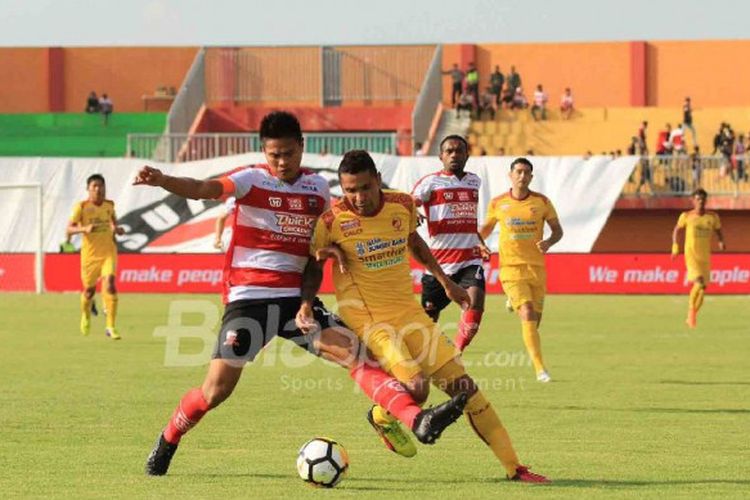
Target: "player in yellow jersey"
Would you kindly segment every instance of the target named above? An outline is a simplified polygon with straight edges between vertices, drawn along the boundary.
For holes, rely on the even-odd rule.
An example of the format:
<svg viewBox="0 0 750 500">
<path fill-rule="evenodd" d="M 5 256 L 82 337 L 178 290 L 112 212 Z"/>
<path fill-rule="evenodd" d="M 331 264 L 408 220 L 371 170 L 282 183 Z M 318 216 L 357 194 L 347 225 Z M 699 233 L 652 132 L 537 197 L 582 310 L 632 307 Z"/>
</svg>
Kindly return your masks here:
<svg viewBox="0 0 750 500">
<path fill-rule="evenodd" d="M 416 230 L 417 214 L 414 200 L 406 193 L 381 189 L 381 180 L 372 159 L 366 151 L 356 150 L 345 154 L 339 167 L 339 178 L 344 196 L 317 220 L 310 252 L 319 260 L 330 256 L 338 260 L 339 266 L 334 268 L 334 279 L 339 315 L 364 343 L 383 367 L 408 389 L 416 401 L 423 402 L 428 398 L 429 381 L 454 398 L 463 393 L 467 397 L 464 413 L 477 434 L 492 450 L 503 466 L 509 479 L 530 482 L 548 482 L 543 476 L 533 473 L 520 464 L 507 433 L 492 406 L 465 371 L 459 353 L 414 298 L 408 254 L 428 269 L 445 289 L 447 296 L 464 307 L 471 306 L 468 293 L 445 274 Z M 303 329 L 314 329 L 313 314 L 314 298 L 323 277 L 319 262 L 316 268 L 308 264 L 303 279 L 302 302 L 296 323 Z M 381 407 L 374 406 L 367 418 L 380 434 L 380 427 L 394 425 L 394 417 Z"/>
<path fill-rule="evenodd" d="M 719 249 L 725 251 L 725 246 L 718 214 L 714 212 L 706 210 L 707 192 L 699 188 L 694 191 L 692 195 L 693 210 L 681 213 L 672 235 L 672 258 L 675 259 L 679 253 L 679 239 L 681 231 L 685 230 L 685 241 L 684 245 L 685 263 L 687 270 L 687 278 L 693 285 L 690 292 L 688 314 L 686 322 L 690 328 L 695 328 L 697 321 L 697 314 L 703 302 L 704 294 L 710 279 L 710 263 L 712 235 L 717 234 Z"/>
<path fill-rule="evenodd" d="M 517 158 L 511 163 L 509 175 L 512 187 L 509 192 L 491 200 L 485 221 L 480 230 L 481 237 L 485 239 L 491 234 L 496 224 L 500 225 L 499 247 L 500 267 L 500 277 L 503 288 L 512 306 L 518 313 L 521 320 L 524 343 L 534 366 L 538 382 L 549 382 L 551 378 L 542 359 L 540 336 L 538 330 L 541 321 L 546 290 L 546 275 L 544 253 L 562 238 L 563 231 L 552 203 L 544 195 L 530 190 L 529 185 L 533 177 L 533 166 L 527 158 Z M 552 233 L 548 239 L 543 238 L 545 221 L 549 226 Z"/>
<path fill-rule="evenodd" d="M 67 229 L 68 235 L 80 233 L 83 237 L 81 252 L 81 274 L 83 290 L 80 301 L 81 311 L 80 331 L 84 335 L 90 334 L 90 318 L 97 281 L 102 278 L 102 292 L 104 307 L 106 314 L 106 336 L 114 340 L 120 339 L 115 327 L 118 300 L 115 282 L 117 251 L 114 235 L 124 234 L 124 230 L 116 225 L 116 217 L 113 201 L 105 199 L 106 190 L 104 177 L 99 174 L 93 174 L 87 180 L 88 199 L 75 204 Z"/>
</svg>

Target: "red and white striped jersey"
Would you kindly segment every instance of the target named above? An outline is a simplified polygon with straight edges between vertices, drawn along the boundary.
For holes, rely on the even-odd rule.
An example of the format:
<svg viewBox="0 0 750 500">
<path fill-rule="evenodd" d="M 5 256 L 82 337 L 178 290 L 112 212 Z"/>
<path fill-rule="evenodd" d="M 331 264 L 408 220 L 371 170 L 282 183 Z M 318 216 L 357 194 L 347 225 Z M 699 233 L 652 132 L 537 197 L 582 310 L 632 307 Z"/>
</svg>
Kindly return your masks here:
<svg viewBox="0 0 750 500">
<path fill-rule="evenodd" d="M 266 165 L 261 165 L 239 171 L 221 179 L 225 194 L 236 197 L 236 211 L 231 242 L 225 256 L 223 299 L 225 303 L 243 299 L 266 299 L 300 296 L 303 270 L 308 260 L 311 236 L 317 219 L 329 207 L 329 188 L 326 180 L 321 176 L 307 169 L 302 169 L 302 175 L 291 185 L 275 177 Z"/>
<path fill-rule="evenodd" d="M 475 174 L 468 172 L 460 179 L 454 175 L 440 171 L 426 176 L 419 180 L 412 191 L 412 195 L 424 208 L 429 236 L 429 246 L 438 263 L 446 274 L 451 275 L 468 266 L 482 264 L 481 258 L 475 247 L 479 244 L 477 219 L 479 192 L 482 180 Z"/>
</svg>

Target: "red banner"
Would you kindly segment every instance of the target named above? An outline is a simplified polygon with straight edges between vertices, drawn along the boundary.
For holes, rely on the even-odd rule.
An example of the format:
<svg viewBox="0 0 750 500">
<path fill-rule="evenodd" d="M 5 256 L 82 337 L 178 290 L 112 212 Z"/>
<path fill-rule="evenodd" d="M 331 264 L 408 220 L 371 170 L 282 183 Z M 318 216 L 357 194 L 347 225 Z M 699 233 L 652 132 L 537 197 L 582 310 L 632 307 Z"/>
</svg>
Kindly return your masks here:
<svg viewBox="0 0 750 500">
<path fill-rule="evenodd" d="M 682 256 L 673 262 L 668 254 L 551 254 L 547 256 L 548 293 L 575 294 L 677 294 L 686 292 L 685 271 Z M 188 293 L 217 293 L 221 291 L 223 255 L 216 254 L 121 254 L 118 259 L 117 274 L 118 289 L 122 292 Z M 717 254 L 713 256 L 709 293 L 750 294 L 750 254 Z M 79 255 L 48 254 L 45 259 L 45 290 L 55 292 L 80 290 Z M 30 254 L 0 254 L 0 291 L 34 291 L 33 266 L 34 256 Z M 497 255 L 486 266 L 487 290 L 491 293 L 500 293 L 502 288 L 498 278 Z M 419 290 L 422 269 L 412 263 L 412 275 L 415 291 Z M 321 291 L 325 293 L 334 292 L 328 268 Z"/>
</svg>

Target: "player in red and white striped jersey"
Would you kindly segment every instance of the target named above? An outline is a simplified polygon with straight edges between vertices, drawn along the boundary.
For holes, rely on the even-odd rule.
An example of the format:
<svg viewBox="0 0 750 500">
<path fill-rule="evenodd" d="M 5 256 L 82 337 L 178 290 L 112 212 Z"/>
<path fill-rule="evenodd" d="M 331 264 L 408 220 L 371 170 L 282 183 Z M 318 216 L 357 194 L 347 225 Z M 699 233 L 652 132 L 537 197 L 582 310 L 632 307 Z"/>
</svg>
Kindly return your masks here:
<svg viewBox="0 0 750 500">
<path fill-rule="evenodd" d="M 477 219 L 479 192 L 481 180 L 477 175 L 464 170 L 468 157 L 468 144 L 462 136 L 450 135 L 442 140 L 440 146 L 440 158 L 443 164 L 442 170 L 419 179 L 412 192 L 415 201 L 424 208 L 429 236 L 429 247 L 443 270 L 454 281 L 466 289 L 471 297 L 471 308 L 462 313 L 455 344 L 462 352 L 478 331 L 484 309 L 485 282 L 482 261 L 489 258 L 489 251 L 477 231 L 478 225 Z M 430 317 L 437 322 L 440 313 L 450 302 L 443 288 L 432 275 L 426 273 L 422 279 L 422 306 Z"/>
<path fill-rule="evenodd" d="M 368 396 L 406 424 L 422 442 L 431 444 L 444 428 L 460 416 L 466 398 L 456 397 L 434 408 L 422 410 L 407 389 L 376 365 L 369 364 L 359 356 L 361 349 L 356 336 L 349 330 L 317 300 L 313 309 L 316 329 L 309 336 L 296 326 L 295 317 L 301 305 L 302 274 L 308 263 L 311 236 L 318 216 L 329 207 L 329 188 L 323 177 L 301 167 L 303 139 L 299 123 L 294 115 L 284 112 L 272 112 L 261 121 L 260 134 L 267 165 L 239 170 L 221 179 L 201 180 L 168 176 L 153 167 L 145 166 L 139 172 L 134 183 L 161 187 L 170 192 L 192 199 L 215 199 L 225 196 L 235 196 L 237 208 L 232 237 L 225 259 L 223 299 L 226 305 L 218 338 L 208 372 L 201 387 L 190 390 L 183 397 L 147 460 L 146 473 L 150 475 L 165 475 L 180 439 L 209 411 L 229 397 L 240 378 L 243 369 L 275 335 L 292 341 L 318 355 L 349 369 L 352 377 Z M 416 452 L 407 434 L 398 436 Z"/>
</svg>

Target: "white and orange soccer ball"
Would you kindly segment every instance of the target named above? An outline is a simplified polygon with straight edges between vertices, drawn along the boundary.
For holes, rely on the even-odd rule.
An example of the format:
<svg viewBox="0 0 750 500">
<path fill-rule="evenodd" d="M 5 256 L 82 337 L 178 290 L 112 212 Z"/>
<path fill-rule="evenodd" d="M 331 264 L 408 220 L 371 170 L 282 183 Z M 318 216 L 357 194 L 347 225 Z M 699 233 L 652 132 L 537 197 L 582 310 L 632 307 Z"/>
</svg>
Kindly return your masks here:
<svg viewBox="0 0 750 500">
<path fill-rule="evenodd" d="M 330 488 L 336 486 L 341 480 L 349 468 L 349 459 L 346 450 L 336 441 L 326 438 L 318 437 L 307 442 L 300 448 L 297 460 L 297 470 L 301 478 L 312 485 Z"/>
</svg>

